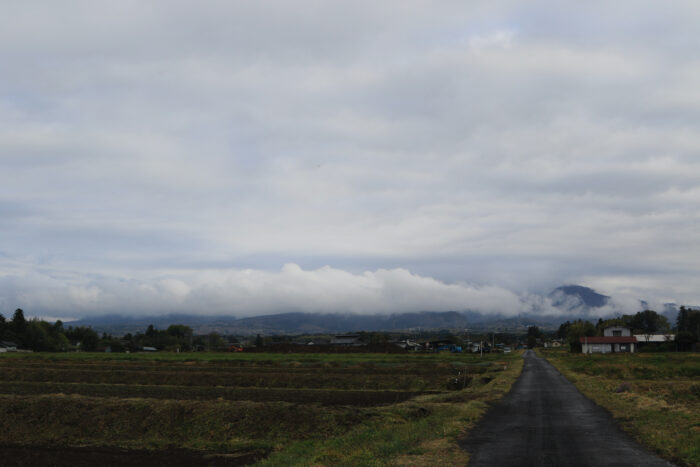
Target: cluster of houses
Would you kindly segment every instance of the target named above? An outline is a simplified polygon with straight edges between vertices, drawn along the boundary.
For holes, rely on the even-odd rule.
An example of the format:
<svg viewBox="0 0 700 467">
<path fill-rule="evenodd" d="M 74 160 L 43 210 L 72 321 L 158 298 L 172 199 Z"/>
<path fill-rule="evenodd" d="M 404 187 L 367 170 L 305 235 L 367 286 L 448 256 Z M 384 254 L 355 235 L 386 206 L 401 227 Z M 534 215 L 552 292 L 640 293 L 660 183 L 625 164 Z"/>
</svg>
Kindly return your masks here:
<svg viewBox="0 0 700 467">
<path fill-rule="evenodd" d="M 336 335 L 329 339 L 323 338 L 295 342 L 296 344 L 320 346 L 328 345 L 335 346 L 359 347 L 371 345 L 359 334 L 345 334 L 341 335 Z M 417 342 L 410 339 L 395 339 L 387 342 L 387 344 L 393 345 L 408 350 L 420 351 L 426 349 L 426 345 L 430 346 L 430 342 Z M 438 344 L 442 344 L 441 340 Z"/>
<path fill-rule="evenodd" d="M 630 329 L 622 326 L 612 326 L 604 329 L 603 336 L 585 337 L 580 337 L 580 342 L 582 346 L 582 353 L 604 353 L 627 352 L 633 353 L 638 350 L 640 344 L 645 345 L 659 345 L 665 343 L 674 341 L 676 335 L 670 334 L 639 334 L 633 335 Z"/>
<path fill-rule="evenodd" d="M 15 352 L 19 349 L 17 349 L 17 344 L 13 342 L 7 341 L 0 341 L 0 353 L 11 352 Z"/>
<path fill-rule="evenodd" d="M 455 353 L 468 352 L 482 352 L 486 353 L 494 350 L 502 352 L 507 352 L 511 349 L 504 344 L 496 344 L 493 350 L 488 342 L 475 342 L 467 341 L 462 345 L 458 345 L 448 339 L 437 339 L 421 341 L 417 341 L 410 339 L 393 339 L 386 342 L 387 344 L 396 346 L 406 350 L 418 352 L 432 352 L 447 351 Z M 322 345 L 343 346 L 349 346 L 356 347 L 369 345 L 360 334 L 345 334 L 343 335 L 336 335 L 329 339 L 317 339 L 295 342 L 296 344 L 320 346 Z"/>
</svg>

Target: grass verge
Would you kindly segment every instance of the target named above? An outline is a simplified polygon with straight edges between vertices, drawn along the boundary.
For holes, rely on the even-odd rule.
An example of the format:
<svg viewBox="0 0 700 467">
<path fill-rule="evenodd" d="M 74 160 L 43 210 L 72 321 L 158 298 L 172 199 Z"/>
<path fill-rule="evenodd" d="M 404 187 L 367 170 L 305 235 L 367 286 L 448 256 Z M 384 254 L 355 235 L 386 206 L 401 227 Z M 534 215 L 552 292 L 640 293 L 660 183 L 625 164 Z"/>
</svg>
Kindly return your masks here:
<svg viewBox="0 0 700 467">
<path fill-rule="evenodd" d="M 522 371 L 523 361 L 520 355 L 514 354 L 491 362 L 494 371 L 488 372 L 485 376 L 473 379 L 466 388 L 455 392 L 437 395 L 421 396 L 411 401 L 373 410 L 368 418 L 344 434 L 323 440 L 303 440 L 279 447 L 267 458 L 256 464 L 261 466 L 296 465 L 372 466 L 381 465 L 417 466 L 452 465 L 467 464 L 470 455 L 459 447 L 457 441 L 476 425 L 486 411 L 489 404 L 500 400 L 509 390 Z"/>
<path fill-rule="evenodd" d="M 696 376 L 700 367 L 700 355 L 679 353 L 657 354 L 620 354 L 590 355 L 574 354 L 558 351 L 540 351 L 540 355 L 547 359 L 583 393 L 599 405 L 607 409 L 619 423 L 621 427 L 638 441 L 663 457 L 680 465 L 700 466 L 700 383 Z"/>
</svg>

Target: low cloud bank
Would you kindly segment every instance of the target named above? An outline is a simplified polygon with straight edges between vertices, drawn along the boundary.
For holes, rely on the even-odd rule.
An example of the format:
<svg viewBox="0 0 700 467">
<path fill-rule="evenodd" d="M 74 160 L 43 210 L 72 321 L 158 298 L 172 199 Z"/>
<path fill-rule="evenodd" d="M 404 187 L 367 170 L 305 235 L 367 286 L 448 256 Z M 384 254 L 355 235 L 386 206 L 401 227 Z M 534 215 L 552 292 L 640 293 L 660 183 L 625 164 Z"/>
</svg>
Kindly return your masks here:
<svg viewBox="0 0 700 467">
<path fill-rule="evenodd" d="M 128 315 L 180 313 L 229 315 L 243 317 L 294 311 L 328 313 L 382 314 L 423 311 L 471 311 L 509 316 L 524 313 L 547 315 L 582 314 L 588 310 L 574 299 L 564 307 L 554 307 L 550 297 L 534 294 L 520 294 L 496 285 L 480 286 L 464 283 L 446 283 L 430 277 L 421 276 L 401 268 L 354 273 L 327 266 L 307 271 L 295 264 L 288 264 L 277 271 L 239 269 L 173 273 L 145 280 L 125 280 L 112 277 L 89 278 L 79 275 L 35 272 L 0 277 L 0 312 L 6 315 L 19 306 L 32 316 L 50 316 L 81 317 L 115 313 Z M 639 301 L 627 300 L 617 301 L 611 300 L 606 306 L 595 310 L 597 316 L 639 311 Z"/>
</svg>

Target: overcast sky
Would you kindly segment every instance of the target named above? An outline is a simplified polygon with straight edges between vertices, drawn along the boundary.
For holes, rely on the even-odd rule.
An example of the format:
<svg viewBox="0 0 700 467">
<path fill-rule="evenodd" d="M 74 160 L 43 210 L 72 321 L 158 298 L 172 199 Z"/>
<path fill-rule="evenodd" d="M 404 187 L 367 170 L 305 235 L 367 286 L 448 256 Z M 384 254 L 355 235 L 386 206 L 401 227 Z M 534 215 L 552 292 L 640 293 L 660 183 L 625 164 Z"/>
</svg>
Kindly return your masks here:
<svg viewBox="0 0 700 467">
<path fill-rule="evenodd" d="M 562 284 L 584 284 L 614 298 L 615 311 L 637 311 L 637 299 L 700 305 L 700 5 L 697 1 L 396 1 L 67 1 L 4 1 L 0 24 L 0 314 L 22 307 L 28 315 L 74 317 L 93 314 L 190 312 L 244 316 L 286 311 L 373 312 L 476 309 L 509 314 L 548 304 L 542 296 Z"/>
</svg>

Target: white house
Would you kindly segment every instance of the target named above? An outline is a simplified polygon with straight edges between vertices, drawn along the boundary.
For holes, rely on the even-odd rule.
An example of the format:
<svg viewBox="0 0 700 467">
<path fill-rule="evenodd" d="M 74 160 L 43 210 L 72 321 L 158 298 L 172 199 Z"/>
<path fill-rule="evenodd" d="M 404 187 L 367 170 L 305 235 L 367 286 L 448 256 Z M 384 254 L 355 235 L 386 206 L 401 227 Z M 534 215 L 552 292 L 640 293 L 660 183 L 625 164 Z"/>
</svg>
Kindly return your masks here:
<svg viewBox="0 0 700 467">
<path fill-rule="evenodd" d="M 631 335 L 631 329 L 619 326 L 604 328 L 604 336 L 584 337 L 580 338 L 583 353 L 603 353 L 626 352 L 634 353 L 637 343 L 636 337 Z"/>
</svg>

